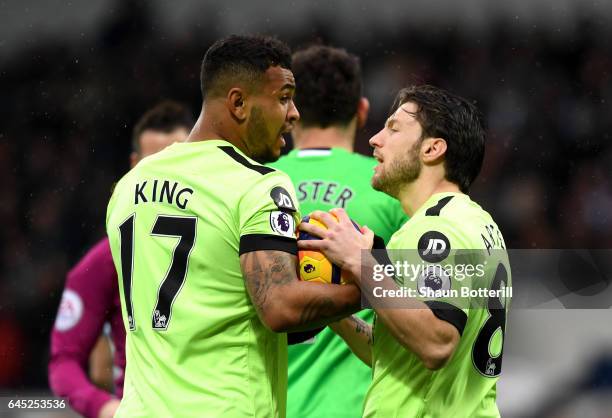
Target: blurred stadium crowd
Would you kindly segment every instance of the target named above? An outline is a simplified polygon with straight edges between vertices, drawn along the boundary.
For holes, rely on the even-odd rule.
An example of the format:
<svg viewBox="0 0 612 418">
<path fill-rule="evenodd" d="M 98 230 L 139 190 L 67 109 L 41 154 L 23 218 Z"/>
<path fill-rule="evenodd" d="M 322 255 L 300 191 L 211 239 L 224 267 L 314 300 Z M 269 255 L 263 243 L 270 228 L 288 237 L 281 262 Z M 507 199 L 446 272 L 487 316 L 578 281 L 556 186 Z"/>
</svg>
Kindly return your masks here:
<svg viewBox="0 0 612 418">
<path fill-rule="evenodd" d="M 4 221 L 0 233 L 0 314 L 0 389 L 47 388 L 48 331 L 52 325 L 66 272 L 90 246 L 104 234 L 105 211 L 112 184 L 127 170 L 132 126 L 143 111 L 166 97 L 189 103 L 195 115 L 200 108 L 199 67 L 205 49 L 223 33 L 203 23 L 178 39 L 158 31 L 145 7 L 125 6 L 102 28 L 95 42 L 75 40 L 69 43 L 50 40 L 22 49 L 0 64 L 0 89 L 4 98 L 0 111 L 0 178 L 1 184 L 0 215 Z M 364 72 L 365 94 L 373 104 L 370 120 L 358 139 L 357 150 L 369 155 L 368 137 L 382 127 L 396 90 L 405 84 L 425 82 L 438 85 L 475 100 L 488 120 L 488 143 L 484 169 L 472 192 L 475 199 L 494 214 L 511 248 L 612 248 L 612 160 L 610 104 L 612 100 L 612 28 L 586 19 L 570 33 L 561 34 L 535 27 L 517 32 L 510 21 L 499 21 L 484 33 L 463 33 L 459 27 L 427 32 L 399 26 L 369 28 L 360 39 L 336 41 L 331 21 L 313 21 L 308 30 L 277 34 L 295 48 L 315 41 L 334 44 L 361 56 Z"/>
</svg>

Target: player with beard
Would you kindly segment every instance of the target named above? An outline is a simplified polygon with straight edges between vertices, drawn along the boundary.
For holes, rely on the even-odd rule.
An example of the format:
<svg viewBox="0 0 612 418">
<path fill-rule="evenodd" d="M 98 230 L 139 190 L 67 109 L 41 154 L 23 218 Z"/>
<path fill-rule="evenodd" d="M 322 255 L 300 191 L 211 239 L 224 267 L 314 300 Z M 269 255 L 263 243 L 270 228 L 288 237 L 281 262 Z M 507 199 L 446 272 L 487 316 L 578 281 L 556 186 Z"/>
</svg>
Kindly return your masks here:
<svg viewBox="0 0 612 418">
<path fill-rule="evenodd" d="M 300 219 L 293 186 L 285 173 L 258 164 L 277 160 L 284 142 L 282 135 L 290 131 L 300 116 L 293 102 L 295 87 L 289 47 L 274 38 L 257 36 L 231 36 L 214 43 L 205 54 L 201 74 L 203 103 L 201 115 L 185 143 L 176 144 L 143 161 L 119 181 L 108 205 L 107 230 L 119 280 L 124 323 L 127 329 L 127 365 L 123 400 L 117 412 L 117 417 L 284 417 L 287 373 L 287 349 L 286 332 L 320 326 L 358 310 L 361 296 L 357 286 L 322 286 L 297 279 L 296 222 Z"/>
<path fill-rule="evenodd" d="M 123 389 L 125 362 L 125 329 L 122 322 L 116 271 L 112 259 L 108 239 L 104 238 L 91 249 L 68 274 L 57 316 L 51 335 L 51 354 L 49 362 L 49 383 L 54 395 L 67 398 L 70 406 L 79 413 L 88 418 L 105 418 L 112 417 L 119 404 Z M 193 118 L 189 110 L 180 104 L 168 101 L 159 104 L 144 114 L 134 127 L 130 163 L 133 168 L 139 160 L 155 153 L 175 142 L 184 141 L 193 125 Z M 110 385 L 114 390 L 112 394 L 96 386 L 94 375 L 106 375 L 107 362 L 113 370 Z M 112 340 L 113 356 L 111 361 L 97 353 L 109 353 L 109 347 L 106 335 L 100 337 L 105 323 L 109 324 L 110 331 L 108 337 Z M 92 382 L 87 378 L 87 364 L 91 357 Z"/>
<path fill-rule="evenodd" d="M 367 417 L 499 417 L 496 401 L 496 383 L 501 372 L 504 334 L 509 299 L 507 294 L 479 294 L 461 298 L 442 292 L 435 294 L 433 290 L 457 291 L 479 289 L 500 291 L 511 287 L 510 268 L 503 238 L 492 217 L 466 194 L 480 170 L 484 154 L 484 131 L 477 108 L 464 99 L 432 86 L 418 86 L 402 90 L 384 128 L 370 140 L 378 163 L 372 181 L 373 186 L 399 200 L 410 219 L 390 240 L 388 247 L 391 260 L 369 253 L 372 243 L 372 233 L 357 234 L 343 209 L 337 209 L 338 223 L 326 212 L 316 212 L 310 215 L 326 224 L 328 230 L 309 224 L 301 224 L 302 230 L 324 238 L 319 240 L 300 241 L 300 248 L 321 251 L 348 272 L 375 309 L 376 319 L 374 328 L 354 316 L 332 326 L 359 357 L 373 368 L 373 380 L 366 396 L 363 413 Z M 378 265 L 399 262 L 426 266 L 417 278 L 402 274 L 374 276 Z M 400 298 L 390 298 L 401 289 L 413 290 L 413 296 L 400 293 Z M 457 273 L 472 265 L 472 273 L 461 276 Z"/>
</svg>

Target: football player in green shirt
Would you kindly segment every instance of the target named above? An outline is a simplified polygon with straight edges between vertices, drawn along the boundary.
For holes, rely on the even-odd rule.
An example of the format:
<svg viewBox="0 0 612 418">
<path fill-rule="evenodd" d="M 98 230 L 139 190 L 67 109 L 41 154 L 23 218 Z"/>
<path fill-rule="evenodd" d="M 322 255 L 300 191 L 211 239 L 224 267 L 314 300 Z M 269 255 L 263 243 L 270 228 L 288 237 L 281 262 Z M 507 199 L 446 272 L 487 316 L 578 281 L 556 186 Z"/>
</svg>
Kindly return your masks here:
<svg viewBox="0 0 612 418">
<path fill-rule="evenodd" d="M 342 208 L 335 211 L 341 222 L 336 223 L 328 212 L 315 212 L 311 216 L 324 222 L 329 230 L 303 223 L 302 229 L 324 239 L 299 242 L 300 248 L 323 250 L 330 259 L 347 270 L 375 309 L 376 317 L 374 328 L 355 316 L 332 325 L 357 355 L 373 368 L 373 380 L 366 397 L 362 416 L 387 418 L 398 417 L 499 417 L 499 412 L 495 402 L 497 381 L 501 372 L 505 324 L 511 288 L 510 268 L 503 238 L 492 217 L 466 194 L 480 170 L 484 154 L 484 131 L 477 108 L 464 99 L 432 86 L 419 86 L 401 90 L 392 114 L 382 130 L 369 140 L 378 161 L 372 181 L 374 187 L 398 199 L 411 219 L 390 239 L 389 247 L 391 260 L 377 262 L 369 250 L 372 244 L 372 232 L 366 229 L 363 235 L 356 232 Z M 419 276 L 410 278 L 379 269 L 382 265 L 405 261 L 413 266 L 424 265 Z M 472 271 L 467 279 L 459 275 L 471 260 Z M 462 292 L 467 289 L 468 296 L 456 297 L 449 291 Z M 347 382 L 343 389 L 350 392 L 353 382 Z"/>
<path fill-rule="evenodd" d="M 291 53 L 287 46 L 274 38 L 255 36 L 231 36 L 216 42 L 205 54 L 201 72 L 203 109 L 186 143 L 178 143 L 142 160 L 118 182 L 107 208 L 107 231 L 118 276 L 124 323 L 127 328 L 125 389 L 116 417 L 284 417 L 287 373 L 286 332 L 317 327 L 357 311 L 361 293 L 356 286 L 325 286 L 299 281 L 296 274 L 297 254 L 295 228 L 300 216 L 294 189 L 286 174 L 259 164 L 276 160 L 284 143 L 283 134 L 290 131 L 300 116 L 293 102 L 295 83 L 291 68 Z"/>
<path fill-rule="evenodd" d="M 353 220 L 362 225 L 367 225 L 386 241 L 407 219 L 398 201 L 383 193 L 373 189 L 370 183 L 372 169 L 377 164 L 376 160 L 353 152 L 356 131 L 365 124 L 369 107 L 367 99 L 362 96 L 361 70 L 358 57 L 341 49 L 317 45 L 294 53 L 292 67 L 297 85 L 296 104 L 300 112 L 300 119 L 292 132 L 295 149 L 270 165 L 287 173 L 295 186 L 302 213 L 309 213 L 315 210 L 327 210 L 337 207 L 345 208 Z M 365 394 L 371 382 L 371 369 L 352 354 L 342 339 L 326 328 L 313 338 L 300 344 L 290 345 L 288 349 L 289 362 L 287 408 L 287 416 L 291 418 L 352 418 L 360 415 Z M 373 316 L 373 310 L 364 310 L 357 315 L 371 324 Z M 348 381 L 352 382 L 351 391 L 337 392 Z"/>
</svg>

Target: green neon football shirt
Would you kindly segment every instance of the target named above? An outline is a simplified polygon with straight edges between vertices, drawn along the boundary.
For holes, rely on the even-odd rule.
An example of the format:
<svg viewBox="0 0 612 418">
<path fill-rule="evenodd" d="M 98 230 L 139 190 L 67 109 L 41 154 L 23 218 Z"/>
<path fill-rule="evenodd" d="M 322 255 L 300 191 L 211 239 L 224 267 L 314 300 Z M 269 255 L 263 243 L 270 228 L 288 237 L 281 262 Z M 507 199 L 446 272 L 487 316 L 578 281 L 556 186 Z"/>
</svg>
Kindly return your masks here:
<svg viewBox="0 0 612 418">
<path fill-rule="evenodd" d="M 375 191 L 370 185 L 375 159 L 338 148 L 326 149 L 294 150 L 271 165 L 287 173 L 295 186 L 302 213 L 305 215 L 315 210 L 327 210 L 337 207 L 343 207 L 352 219 L 361 225 L 366 225 L 386 241 L 408 219 L 398 201 L 380 192 Z M 300 344 L 289 346 L 289 364 L 287 414 L 289 418 L 349 418 L 361 416 L 364 397 L 371 381 L 372 370 L 354 355 L 341 338 L 328 328 L 324 328 L 313 340 Z M 374 311 L 364 310 L 357 315 L 371 323 Z M 350 390 L 343 389 L 349 384 Z"/>
<path fill-rule="evenodd" d="M 107 231 L 118 276 L 124 321 L 127 331 L 126 350 L 127 362 L 124 395 L 116 417 L 285 417 L 287 360 L 286 334 L 273 333 L 262 324 L 248 295 L 240 267 L 239 254 L 255 250 L 273 249 L 296 253 L 295 228 L 300 217 L 292 184 L 284 173 L 257 164 L 226 141 L 213 140 L 191 143 L 179 143 L 143 160 L 119 181 L 108 206 Z"/>
<path fill-rule="evenodd" d="M 399 344 L 382 321 L 376 321 L 374 329 L 373 364 L 373 380 L 364 405 L 364 417 L 396 418 L 425 417 L 429 418 L 500 417 L 495 401 L 496 383 L 501 372 L 505 326 L 509 298 L 507 293 L 504 297 L 469 296 L 457 298 L 449 294 L 440 294 L 436 297 L 423 295 L 420 299 L 426 302 L 437 317 L 447 321 L 457 328 L 461 337 L 452 358 L 444 367 L 436 371 L 426 369 L 417 356 Z M 440 265 L 449 273 L 421 274 L 416 281 L 402 278 L 404 285 L 417 291 L 425 287 L 432 289 L 453 290 L 499 289 L 511 287 L 510 268 L 503 238 L 491 216 L 466 195 L 457 193 L 434 194 L 391 239 L 387 247 L 392 262 L 407 261 L 414 265 Z M 472 273 L 465 275 L 467 269 L 458 266 L 473 265 Z"/>
</svg>

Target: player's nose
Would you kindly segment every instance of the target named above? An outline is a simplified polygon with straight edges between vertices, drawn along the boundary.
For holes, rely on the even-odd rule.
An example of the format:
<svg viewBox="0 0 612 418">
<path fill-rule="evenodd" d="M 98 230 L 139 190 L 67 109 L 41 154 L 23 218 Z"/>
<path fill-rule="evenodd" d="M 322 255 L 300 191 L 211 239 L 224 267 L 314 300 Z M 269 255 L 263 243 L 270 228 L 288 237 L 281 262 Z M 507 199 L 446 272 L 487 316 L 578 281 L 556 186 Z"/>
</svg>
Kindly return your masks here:
<svg viewBox="0 0 612 418">
<path fill-rule="evenodd" d="M 369 139 L 369 143 L 371 147 L 377 148 L 381 147 L 383 144 L 383 133 L 384 129 L 383 129 Z"/>
<path fill-rule="evenodd" d="M 300 119 L 300 115 L 298 110 L 293 100 L 291 100 L 289 110 L 287 114 L 287 121 L 291 123 L 292 125 Z"/>
</svg>

